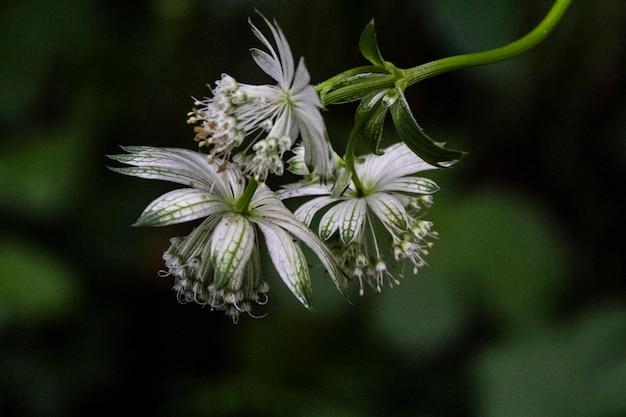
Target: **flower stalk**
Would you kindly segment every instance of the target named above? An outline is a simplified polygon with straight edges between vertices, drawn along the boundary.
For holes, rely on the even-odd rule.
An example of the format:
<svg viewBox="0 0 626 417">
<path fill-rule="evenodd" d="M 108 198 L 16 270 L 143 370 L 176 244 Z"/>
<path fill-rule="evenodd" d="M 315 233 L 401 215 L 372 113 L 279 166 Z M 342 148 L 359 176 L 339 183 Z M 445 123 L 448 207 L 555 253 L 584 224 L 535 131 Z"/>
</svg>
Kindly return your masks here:
<svg viewBox="0 0 626 417">
<path fill-rule="evenodd" d="M 249 208 L 250 203 L 258 187 L 259 183 L 252 177 L 248 182 L 241 196 L 237 200 L 235 204 L 234 211 L 241 214 L 246 214 Z"/>
<path fill-rule="evenodd" d="M 514 57 L 523 53 L 534 47 L 546 38 L 557 25 L 573 0 L 556 0 L 553 6 L 544 19 L 530 32 L 521 38 L 504 46 L 482 52 L 458 55 L 444 58 L 423 64 L 406 70 L 405 72 L 407 79 L 408 85 L 412 85 L 418 82 L 437 75 L 464 68 L 475 66 L 480 66 L 499 62 Z"/>
<path fill-rule="evenodd" d="M 404 96 L 405 89 L 418 82 L 437 75 L 463 68 L 494 63 L 508 59 L 523 53 L 540 43 L 554 28 L 561 19 L 572 0 L 556 0 L 552 8 L 538 26 L 521 38 L 505 46 L 482 52 L 459 55 L 436 60 L 407 69 L 401 69 L 383 58 L 378 47 L 373 20 L 368 24 L 362 33 L 359 45 L 360 52 L 372 65 L 354 68 L 343 72 L 317 85 L 316 90 L 320 95 L 324 108 L 328 105 L 360 100 L 361 104 L 357 110 L 355 117 L 355 124 L 350 134 L 344 159 L 357 191 L 362 192 L 363 186 L 355 169 L 355 152 L 357 140 L 363 140 L 374 153 L 378 153 L 383 127 L 383 123 L 388 109 L 390 109 L 396 129 L 402 141 L 426 162 L 440 168 L 450 167 L 463 156 L 464 152 L 446 148 L 443 143 L 436 142 L 426 135 L 414 118 Z"/>
<path fill-rule="evenodd" d="M 355 152 L 356 144 L 358 137 L 352 132 L 349 136 L 348 142 L 346 146 L 345 156 L 344 157 L 346 168 L 351 173 L 351 177 L 355 190 L 358 195 L 363 195 L 363 193 L 365 188 L 358 175 L 355 165 Z"/>
</svg>

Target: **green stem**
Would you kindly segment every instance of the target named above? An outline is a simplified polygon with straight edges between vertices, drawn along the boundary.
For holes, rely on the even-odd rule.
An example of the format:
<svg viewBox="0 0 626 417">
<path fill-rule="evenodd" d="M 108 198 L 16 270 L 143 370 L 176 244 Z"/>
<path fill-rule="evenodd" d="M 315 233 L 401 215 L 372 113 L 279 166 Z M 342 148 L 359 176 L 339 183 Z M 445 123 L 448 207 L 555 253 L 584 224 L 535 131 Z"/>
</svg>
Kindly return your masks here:
<svg viewBox="0 0 626 417">
<path fill-rule="evenodd" d="M 404 71 L 409 85 L 414 84 L 427 78 L 447 72 L 467 67 L 484 65 L 502 61 L 521 54 L 537 45 L 551 32 L 560 20 L 571 3 L 572 0 L 557 0 L 546 16 L 536 28 L 520 39 L 504 46 L 483 52 L 453 56 L 426 63 Z"/>
<path fill-rule="evenodd" d="M 247 211 L 250 203 L 254 195 L 259 184 L 255 179 L 251 178 L 245 188 L 240 198 L 235 203 L 234 211 L 241 214 L 245 214 Z"/>
<path fill-rule="evenodd" d="M 358 194 L 360 196 L 363 192 L 364 188 L 362 183 L 356 172 L 355 165 L 355 158 L 356 142 L 357 135 L 351 133 L 349 136 L 348 141 L 345 152 L 344 161 L 345 159 L 346 168 L 350 171 L 352 180 Z"/>
</svg>

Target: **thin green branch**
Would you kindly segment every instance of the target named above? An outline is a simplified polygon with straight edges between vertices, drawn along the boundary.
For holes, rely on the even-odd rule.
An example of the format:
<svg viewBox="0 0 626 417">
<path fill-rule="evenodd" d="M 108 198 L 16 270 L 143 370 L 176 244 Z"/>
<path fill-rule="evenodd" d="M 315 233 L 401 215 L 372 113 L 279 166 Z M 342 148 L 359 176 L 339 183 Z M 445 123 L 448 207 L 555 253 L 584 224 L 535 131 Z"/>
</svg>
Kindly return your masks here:
<svg viewBox="0 0 626 417">
<path fill-rule="evenodd" d="M 487 51 L 469 54 L 458 55 L 441 59 L 423 64 L 405 71 L 409 86 L 430 77 L 455 70 L 468 67 L 484 65 L 494 63 L 508 59 L 521 54 L 537 45 L 551 32 L 560 20 L 573 0 L 557 0 L 547 15 L 536 28 L 520 39 L 504 46 Z"/>
<path fill-rule="evenodd" d="M 350 170 L 352 181 L 358 194 L 360 195 L 363 193 L 364 187 L 362 183 L 359 178 L 355 168 L 355 160 L 356 140 L 357 136 L 353 130 L 348 139 L 345 152 L 344 161 L 345 159 L 346 169 Z"/>
</svg>

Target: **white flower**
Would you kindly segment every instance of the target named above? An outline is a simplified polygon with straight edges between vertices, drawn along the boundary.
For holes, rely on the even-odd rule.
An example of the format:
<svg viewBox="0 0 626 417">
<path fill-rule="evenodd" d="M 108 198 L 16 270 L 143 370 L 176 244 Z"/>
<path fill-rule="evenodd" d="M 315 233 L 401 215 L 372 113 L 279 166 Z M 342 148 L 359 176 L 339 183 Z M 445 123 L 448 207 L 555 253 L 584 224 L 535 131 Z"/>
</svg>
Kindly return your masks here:
<svg viewBox="0 0 626 417">
<path fill-rule="evenodd" d="M 310 309 L 311 296 L 310 279 L 305 257 L 297 241 L 303 242 L 318 257 L 338 287 L 342 287 L 344 276 L 329 250 L 317 236 L 293 216 L 272 191 L 263 184 L 247 189 L 244 174 L 227 164 L 210 163 L 203 154 L 182 149 L 141 147 L 123 147 L 128 154 L 114 155 L 109 158 L 131 166 L 111 169 L 117 172 L 142 178 L 164 180 L 192 187 L 171 191 L 154 200 L 143 212 L 135 224 L 142 226 L 163 226 L 205 218 L 188 236 L 172 238 L 170 247 L 163 256 L 167 269 L 161 275 L 174 277 L 179 300 L 184 302 L 193 301 L 224 312 L 236 321 L 242 312 L 251 313 L 253 302 L 264 304 L 267 300 L 268 284 L 262 280 L 258 240 L 260 236 L 264 238 L 270 258 L 283 281 L 303 305 Z M 237 203 L 250 190 L 254 191 L 247 209 L 241 210 Z"/>
<path fill-rule="evenodd" d="M 285 151 L 289 150 L 296 140 L 301 137 L 305 152 L 305 163 L 317 174 L 323 177 L 329 174 L 331 167 L 331 148 L 325 134 L 325 127 L 320 111 L 322 104 L 313 86 L 309 84 L 310 76 L 301 57 L 296 68 L 289 45 L 283 33 L 278 26 L 265 19 L 274 39 L 275 46 L 250 22 L 253 33 L 263 44 L 269 52 L 254 48 L 250 52 L 259 67 L 276 81 L 277 85 L 252 85 L 239 83 L 230 75 L 223 75 L 212 92 L 213 97 L 195 101 L 196 108 L 189 114 L 189 123 L 200 123 L 195 127 L 196 139 L 201 147 L 209 147 L 211 158 L 226 159 L 234 152 L 239 152 L 233 160 L 262 183 L 269 173 L 282 175 L 284 167 L 282 159 Z M 253 144 L 243 144 L 248 136 Z"/>
<path fill-rule="evenodd" d="M 405 144 L 400 143 L 383 150 L 383 156 L 367 155 L 355 167 L 364 189 L 358 191 L 352 182 L 339 198 L 330 197 L 332 185 L 304 182 L 285 187 L 278 195 L 283 199 L 305 196 L 317 196 L 299 207 L 294 215 L 309 226 L 318 212 L 325 210 L 319 221 L 319 236 L 327 242 L 348 274 L 360 282 L 360 292 L 363 293 L 363 282 L 367 283 L 379 292 L 386 278 L 390 284 L 398 283 L 388 270 L 385 256 L 378 241 L 377 230 L 381 228 L 391 236 L 393 257 L 397 260 L 408 259 L 414 266 L 414 272 L 425 264 L 423 257 L 433 244 L 425 239 L 436 237 L 436 232 L 431 231 L 432 223 L 422 219 L 426 209 L 432 205 L 432 194 L 440 188 L 431 180 L 411 175 L 436 168 L 418 158 Z"/>
</svg>

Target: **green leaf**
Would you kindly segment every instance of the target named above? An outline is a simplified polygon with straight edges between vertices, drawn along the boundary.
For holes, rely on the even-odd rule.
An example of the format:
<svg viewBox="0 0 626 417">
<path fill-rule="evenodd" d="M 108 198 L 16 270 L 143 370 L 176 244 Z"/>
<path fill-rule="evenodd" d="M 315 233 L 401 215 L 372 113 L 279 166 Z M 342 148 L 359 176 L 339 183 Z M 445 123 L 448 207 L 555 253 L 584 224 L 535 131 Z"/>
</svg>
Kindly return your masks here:
<svg viewBox="0 0 626 417">
<path fill-rule="evenodd" d="M 322 102 L 326 105 L 331 104 L 340 104 L 360 100 L 366 95 L 375 90 L 377 91 L 384 88 L 391 88 L 394 84 L 394 77 L 388 73 L 385 69 L 375 66 L 368 65 L 355 68 L 345 71 L 325 81 L 317 86 Z"/>
<path fill-rule="evenodd" d="M 347 169 L 343 169 L 334 184 L 330 195 L 331 199 L 335 199 L 342 195 L 345 190 L 347 189 L 350 184 L 351 178 L 351 171 Z"/>
<path fill-rule="evenodd" d="M 381 55 L 378 47 L 376 38 L 374 20 L 372 19 L 366 26 L 363 31 L 360 38 L 359 44 L 359 48 L 363 56 L 373 64 L 381 67 L 385 67 L 385 62 Z"/>
<path fill-rule="evenodd" d="M 369 94 L 385 89 L 393 88 L 395 84 L 395 77 L 387 72 L 384 73 L 376 72 L 374 73 L 364 73 L 356 77 L 347 78 L 336 84 L 333 89 L 322 97 L 325 104 L 342 104 L 362 99 Z"/>
<path fill-rule="evenodd" d="M 384 120 L 388 110 L 388 107 L 384 105 L 382 97 L 386 94 L 385 90 L 369 94 L 369 95 L 363 98 L 359 106 L 356 111 L 355 118 L 355 125 L 350 135 L 357 135 L 357 138 L 365 142 L 374 154 L 380 155 L 379 146 L 381 141 L 384 124 Z"/>
<path fill-rule="evenodd" d="M 394 124 L 399 135 L 402 140 L 413 152 L 427 162 L 435 166 L 444 168 L 449 167 L 458 161 L 467 152 L 445 148 L 443 144 L 434 141 L 426 135 L 413 116 L 405 97 L 400 93 L 398 98 L 391 107 L 391 112 Z"/>
</svg>

